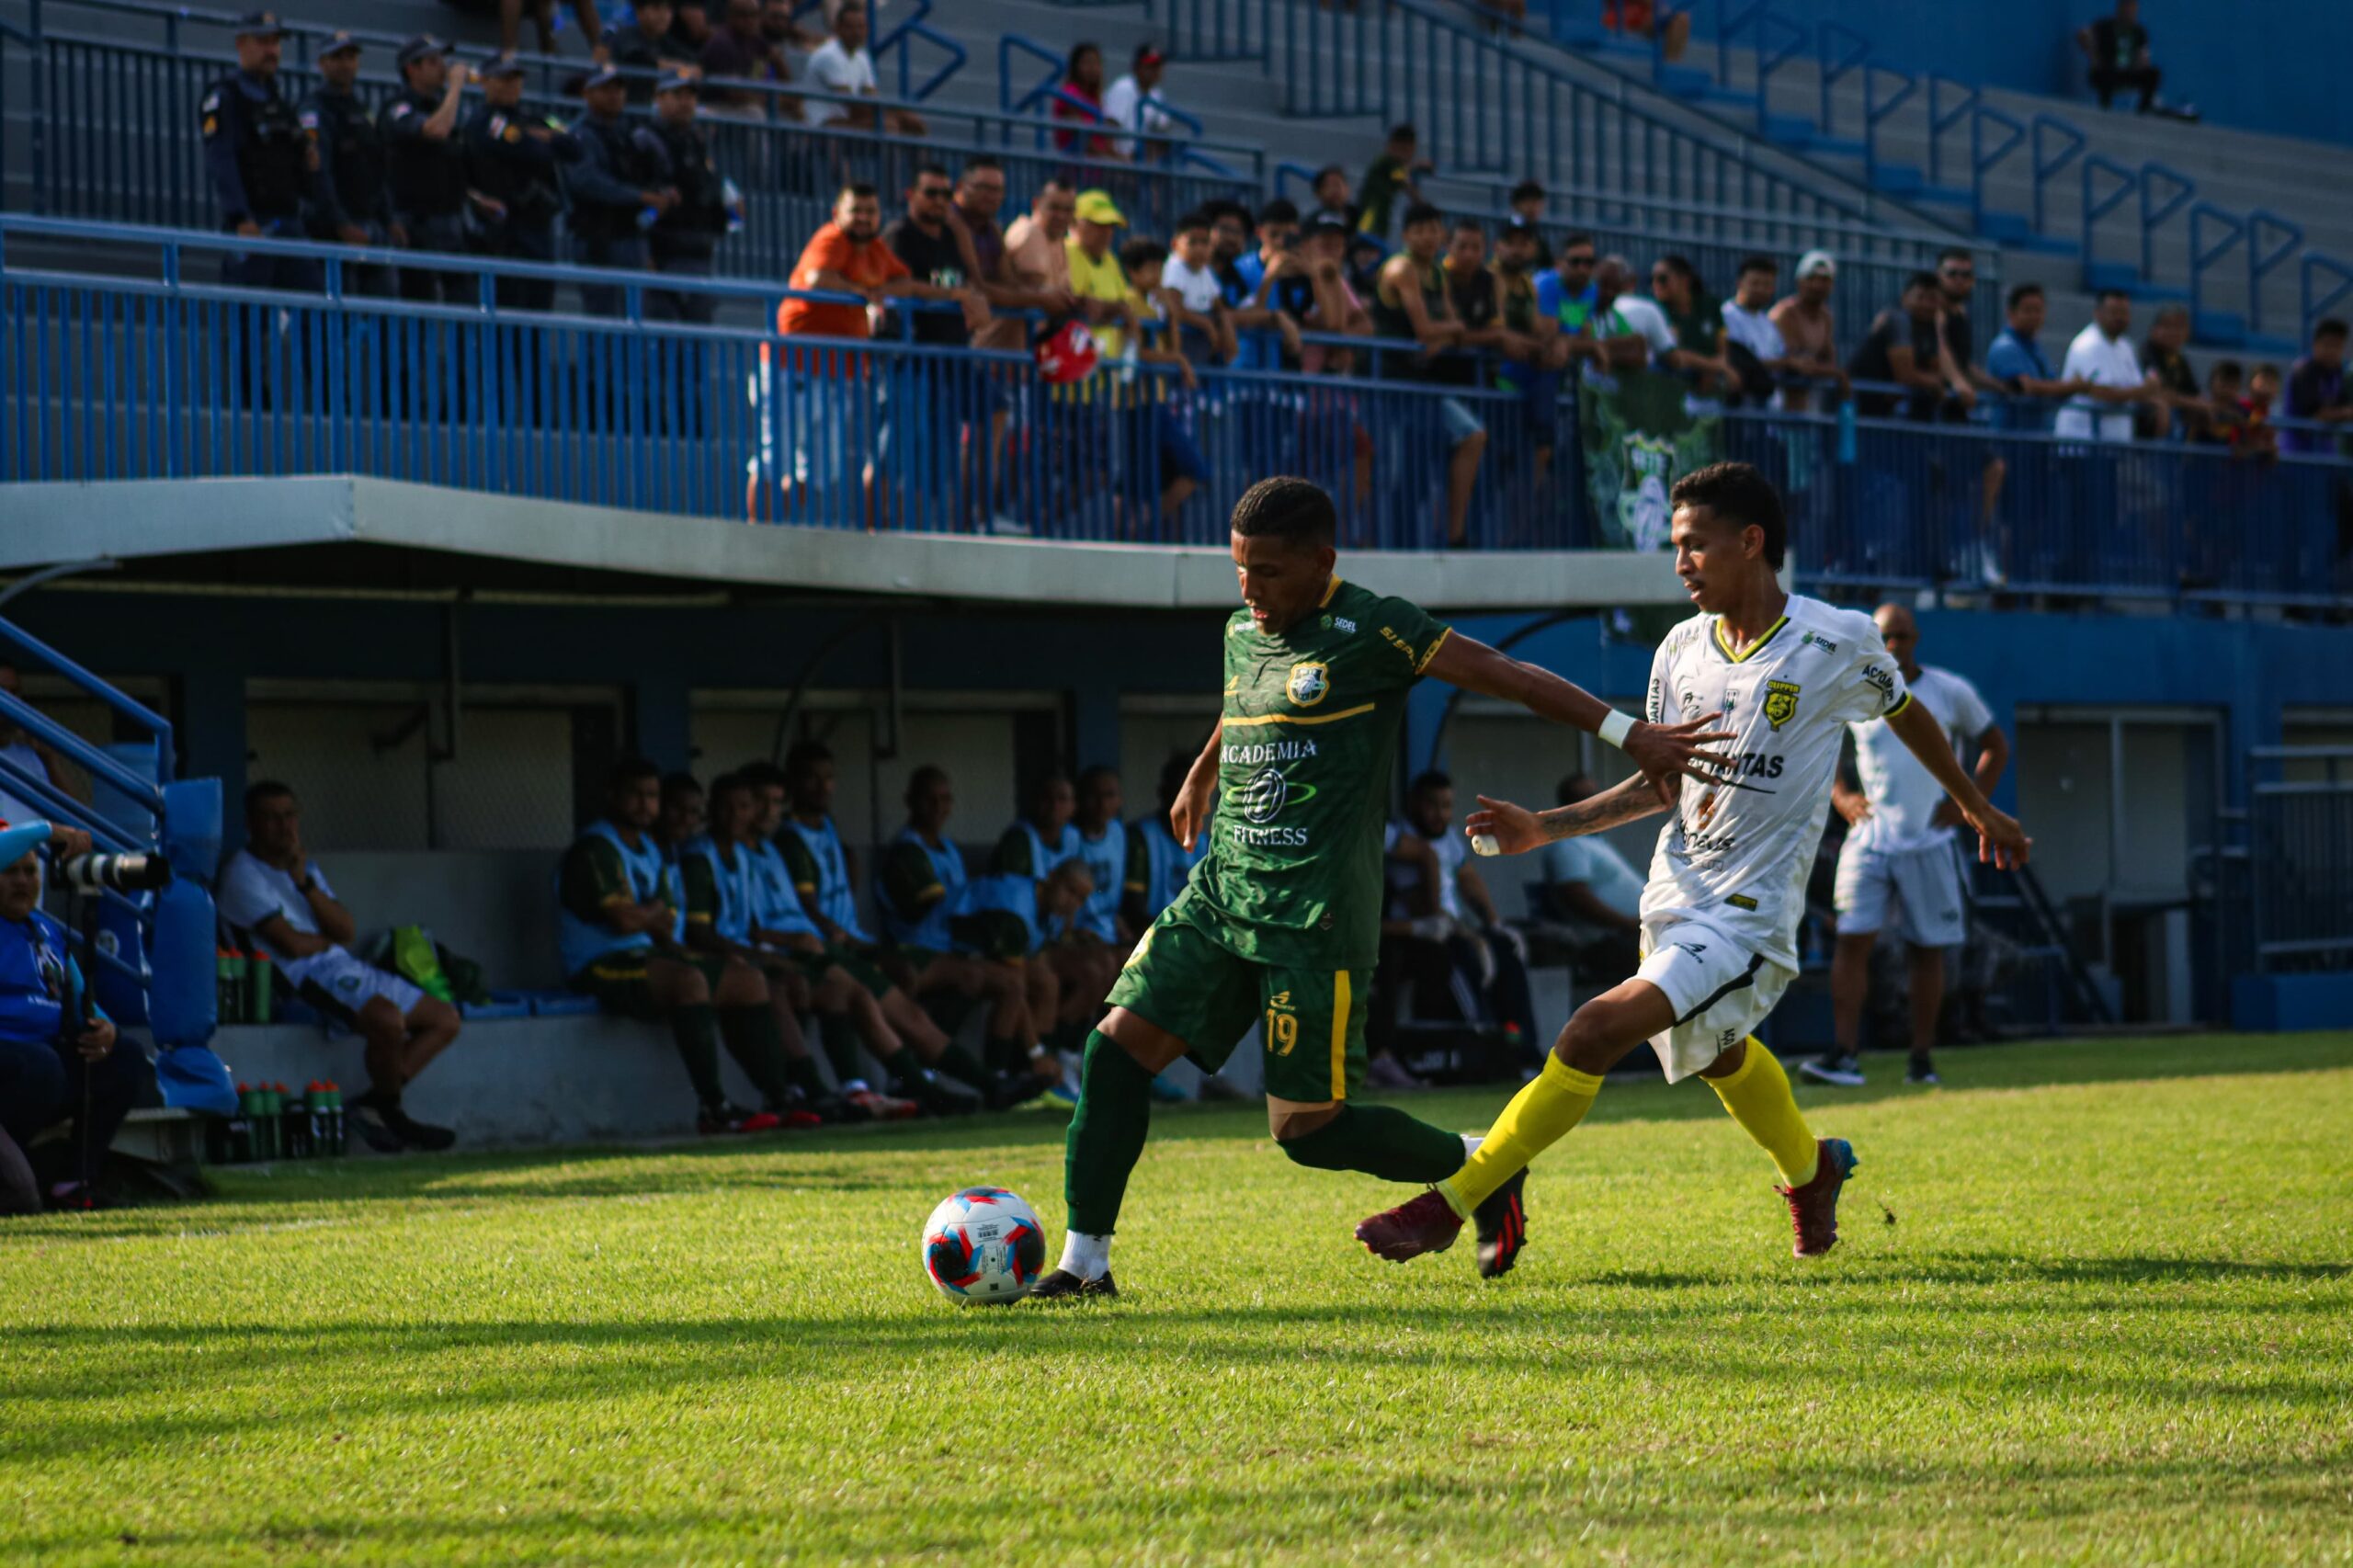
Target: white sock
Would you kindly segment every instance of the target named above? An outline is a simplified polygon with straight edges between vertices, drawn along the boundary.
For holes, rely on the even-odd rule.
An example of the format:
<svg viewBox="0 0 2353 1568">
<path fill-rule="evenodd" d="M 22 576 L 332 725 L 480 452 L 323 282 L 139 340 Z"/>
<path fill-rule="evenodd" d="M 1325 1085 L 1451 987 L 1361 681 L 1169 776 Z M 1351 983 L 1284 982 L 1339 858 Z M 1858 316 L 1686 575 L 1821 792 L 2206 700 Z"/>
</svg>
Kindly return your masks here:
<svg viewBox="0 0 2353 1568">
<path fill-rule="evenodd" d="M 1478 1151 L 1483 1141 L 1483 1134 L 1461 1134 L 1466 1161 Z"/>
<path fill-rule="evenodd" d="M 1111 1237 L 1097 1236 L 1072 1231 L 1066 1233 L 1065 1244 L 1059 1267 L 1082 1280 L 1093 1280 L 1108 1274 L 1108 1253 Z"/>
</svg>

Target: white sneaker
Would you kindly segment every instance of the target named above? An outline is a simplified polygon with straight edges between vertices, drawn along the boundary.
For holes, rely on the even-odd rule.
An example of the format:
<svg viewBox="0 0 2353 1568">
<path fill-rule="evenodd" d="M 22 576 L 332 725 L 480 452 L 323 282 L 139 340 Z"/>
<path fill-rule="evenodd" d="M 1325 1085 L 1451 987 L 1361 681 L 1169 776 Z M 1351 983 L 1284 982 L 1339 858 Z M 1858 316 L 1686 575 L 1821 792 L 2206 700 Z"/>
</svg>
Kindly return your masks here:
<svg viewBox="0 0 2353 1568">
<path fill-rule="evenodd" d="M 1853 1056 L 1826 1055 L 1805 1060 L 1801 1065 L 1801 1073 L 1807 1077 L 1824 1084 L 1847 1087 L 1863 1086 L 1866 1081 L 1858 1059 Z"/>
<path fill-rule="evenodd" d="M 1990 544 L 1981 547 L 1981 564 L 1980 569 L 1982 580 L 1990 586 L 1999 587 L 2006 585 L 2006 575 L 2000 564 L 1996 552 Z"/>
</svg>

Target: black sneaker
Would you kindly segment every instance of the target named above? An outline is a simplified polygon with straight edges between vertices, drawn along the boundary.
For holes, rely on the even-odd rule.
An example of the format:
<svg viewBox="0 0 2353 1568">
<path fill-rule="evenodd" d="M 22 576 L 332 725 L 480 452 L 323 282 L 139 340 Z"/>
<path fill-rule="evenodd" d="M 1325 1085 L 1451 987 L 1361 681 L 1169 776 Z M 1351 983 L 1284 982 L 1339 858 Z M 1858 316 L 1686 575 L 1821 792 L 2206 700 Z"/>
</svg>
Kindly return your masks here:
<svg viewBox="0 0 2353 1568">
<path fill-rule="evenodd" d="M 391 1123 L 387 1111 L 389 1101 L 373 1090 L 353 1097 L 347 1105 L 347 1124 L 357 1130 L 362 1141 L 374 1152 L 382 1154 L 403 1153 L 411 1146 Z"/>
<path fill-rule="evenodd" d="M 1090 1299 L 1116 1299 L 1119 1293 L 1108 1271 L 1093 1279 L 1084 1279 L 1058 1267 L 1045 1275 L 1030 1291 L 1028 1299 L 1036 1300 L 1075 1301 Z"/>
<path fill-rule="evenodd" d="M 1482 1278 L 1494 1278 L 1510 1271 L 1527 1243 L 1527 1227 L 1523 1191 L 1526 1173 L 1524 1167 L 1474 1210 L 1477 1271 Z"/>
<path fill-rule="evenodd" d="M 381 1106 L 381 1114 L 386 1126 L 411 1147 L 425 1152 L 447 1151 L 457 1141 L 453 1130 L 420 1122 L 408 1116 L 397 1101 Z"/>
</svg>

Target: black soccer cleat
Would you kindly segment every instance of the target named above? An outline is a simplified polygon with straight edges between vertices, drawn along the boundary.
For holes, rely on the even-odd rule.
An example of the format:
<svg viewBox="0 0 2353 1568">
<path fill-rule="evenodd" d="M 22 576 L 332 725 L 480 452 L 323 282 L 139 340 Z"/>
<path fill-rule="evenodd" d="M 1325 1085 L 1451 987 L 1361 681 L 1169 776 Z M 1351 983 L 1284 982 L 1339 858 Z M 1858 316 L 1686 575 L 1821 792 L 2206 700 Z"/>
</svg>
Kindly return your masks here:
<svg viewBox="0 0 2353 1568">
<path fill-rule="evenodd" d="M 1526 1173 L 1524 1167 L 1474 1210 L 1477 1273 L 1483 1278 L 1495 1278 L 1510 1271 L 1527 1243 L 1527 1222 L 1523 1194 Z"/>
<path fill-rule="evenodd" d="M 1119 1292 L 1108 1271 L 1092 1279 L 1083 1279 L 1064 1269 L 1058 1267 L 1046 1274 L 1029 1292 L 1027 1299 L 1073 1302 L 1089 1299 L 1116 1299 Z"/>
</svg>

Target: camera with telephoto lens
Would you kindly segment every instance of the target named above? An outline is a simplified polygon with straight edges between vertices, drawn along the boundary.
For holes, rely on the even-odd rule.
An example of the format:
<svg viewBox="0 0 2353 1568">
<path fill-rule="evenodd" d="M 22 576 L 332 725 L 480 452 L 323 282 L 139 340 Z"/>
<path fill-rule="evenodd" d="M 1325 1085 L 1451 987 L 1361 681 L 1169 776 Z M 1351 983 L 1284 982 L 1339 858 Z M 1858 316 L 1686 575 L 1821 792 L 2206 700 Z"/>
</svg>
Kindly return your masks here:
<svg viewBox="0 0 2353 1568">
<path fill-rule="evenodd" d="M 115 854 L 92 852 L 61 858 L 55 865 L 54 881 L 75 891 L 92 892 L 109 890 L 125 893 L 161 889 L 172 881 L 171 865 L 164 856 L 134 853 Z"/>
</svg>

